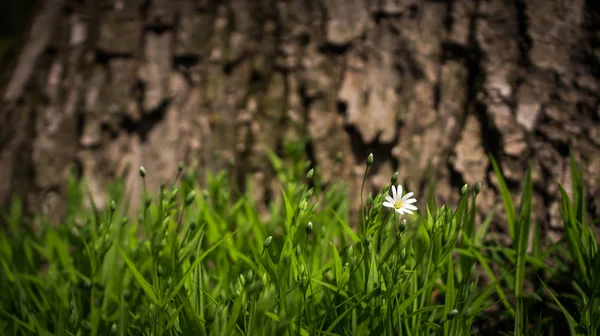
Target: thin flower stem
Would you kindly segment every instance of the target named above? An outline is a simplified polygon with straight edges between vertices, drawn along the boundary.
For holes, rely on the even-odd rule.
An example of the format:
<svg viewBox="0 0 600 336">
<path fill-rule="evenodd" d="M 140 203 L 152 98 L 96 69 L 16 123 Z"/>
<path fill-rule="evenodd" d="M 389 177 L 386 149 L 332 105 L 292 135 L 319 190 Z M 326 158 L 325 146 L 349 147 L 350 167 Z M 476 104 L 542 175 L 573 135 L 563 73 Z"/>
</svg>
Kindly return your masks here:
<svg viewBox="0 0 600 336">
<path fill-rule="evenodd" d="M 360 229 L 360 233 L 363 237 L 366 233 L 366 221 L 364 205 L 363 200 L 363 195 L 365 182 L 368 174 L 369 168 L 369 166 L 366 167 L 361 186 L 360 196 L 361 200 L 361 219 L 359 223 Z"/>
</svg>

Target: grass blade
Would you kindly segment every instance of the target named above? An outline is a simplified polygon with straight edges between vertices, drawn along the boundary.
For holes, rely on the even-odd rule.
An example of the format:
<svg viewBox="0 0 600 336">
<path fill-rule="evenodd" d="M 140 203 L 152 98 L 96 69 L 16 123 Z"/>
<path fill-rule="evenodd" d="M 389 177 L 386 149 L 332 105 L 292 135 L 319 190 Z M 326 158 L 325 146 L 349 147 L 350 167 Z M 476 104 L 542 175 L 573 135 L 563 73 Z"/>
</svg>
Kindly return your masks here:
<svg viewBox="0 0 600 336">
<path fill-rule="evenodd" d="M 119 244 L 116 244 L 117 249 L 125 262 L 134 276 L 134 277 L 140 285 L 147 296 L 158 306 L 159 302 L 157 298 L 151 285 L 147 282 L 143 276 L 138 270 L 134 263 L 129 259 Z"/>
<path fill-rule="evenodd" d="M 529 165 L 525 177 L 521 199 L 521 203 L 517 233 L 518 234 L 516 243 L 517 253 L 515 283 L 515 295 L 518 299 L 522 294 L 523 285 L 525 276 L 526 255 L 528 246 L 531 221 L 532 195 L 532 191 L 531 165 Z"/>
<path fill-rule="evenodd" d="M 514 205 L 509 191 L 500 169 L 493 156 L 490 156 L 490 160 L 492 164 L 495 174 L 497 178 L 502 200 L 504 205 L 505 210 L 509 228 L 509 233 L 512 240 L 515 241 L 516 237 L 516 213 Z"/>
</svg>

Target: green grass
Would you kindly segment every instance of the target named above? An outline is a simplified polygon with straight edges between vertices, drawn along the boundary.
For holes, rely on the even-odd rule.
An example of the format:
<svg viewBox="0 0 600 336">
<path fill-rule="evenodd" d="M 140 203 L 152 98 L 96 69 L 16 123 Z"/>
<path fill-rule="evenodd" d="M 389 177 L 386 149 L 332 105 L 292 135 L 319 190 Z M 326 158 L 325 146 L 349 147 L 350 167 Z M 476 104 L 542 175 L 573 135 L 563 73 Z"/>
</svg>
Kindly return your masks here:
<svg viewBox="0 0 600 336">
<path fill-rule="evenodd" d="M 515 204 L 496 162 L 492 163 L 498 177 L 511 244 L 505 246 L 486 238 L 492 219 L 501 209 L 492 209 L 483 222 L 477 224 L 474 208 L 481 185 L 463 187 L 459 204 L 437 206 L 434 198 L 419 200 L 418 214 L 399 216 L 382 205 L 390 185 L 363 200 L 357 229 L 350 228 L 349 203 L 342 183 L 324 187 L 319 178 L 319 172 L 299 160 L 285 160 L 268 153 L 282 188 L 268 205 L 268 216 L 259 213 L 251 198 L 253 185 L 247 184 L 245 194 L 239 194 L 225 172 L 207 176 L 205 189 L 195 183 L 197 173 L 180 168 L 170 185 L 163 184 L 159 195 L 151 195 L 144 186 L 140 215 L 129 218 L 128 200 L 121 182 L 109 188 L 112 201 L 106 210 L 88 209 L 85 184 L 72 178 L 68 183 L 67 216 L 62 223 L 51 223 L 42 215 L 34 217 L 35 226 L 23 218 L 19 200 L 2 213 L 7 224 L 0 232 L 0 335 L 418 335 L 512 334 L 517 335 L 596 335 L 600 327 L 598 240 L 586 215 L 583 182 L 577 166 L 572 159 L 573 189 L 571 197 L 561 188 L 565 239 L 555 244 L 544 244 L 539 221 L 532 217 L 532 191 L 531 168 L 525 173 L 520 204 Z M 140 178 L 153 173 L 141 171 Z"/>
</svg>

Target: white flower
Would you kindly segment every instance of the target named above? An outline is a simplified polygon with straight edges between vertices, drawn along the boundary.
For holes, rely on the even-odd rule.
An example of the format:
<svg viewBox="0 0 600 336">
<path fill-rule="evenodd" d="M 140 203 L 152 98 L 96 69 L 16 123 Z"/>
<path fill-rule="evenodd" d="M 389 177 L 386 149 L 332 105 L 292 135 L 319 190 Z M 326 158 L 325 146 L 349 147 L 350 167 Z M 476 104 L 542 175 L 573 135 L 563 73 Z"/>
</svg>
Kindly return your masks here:
<svg viewBox="0 0 600 336">
<path fill-rule="evenodd" d="M 384 206 L 395 209 L 396 213 L 402 214 L 406 213 L 413 214 L 413 210 L 417 210 L 416 206 L 412 204 L 418 201 L 414 198 L 410 198 L 415 193 L 411 192 L 405 194 L 402 198 L 402 185 L 398 185 L 397 188 L 395 186 L 391 186 L 392 196 L 388 195 L 386 197 L 386 201 L 382 203 Z"/>
</svg>

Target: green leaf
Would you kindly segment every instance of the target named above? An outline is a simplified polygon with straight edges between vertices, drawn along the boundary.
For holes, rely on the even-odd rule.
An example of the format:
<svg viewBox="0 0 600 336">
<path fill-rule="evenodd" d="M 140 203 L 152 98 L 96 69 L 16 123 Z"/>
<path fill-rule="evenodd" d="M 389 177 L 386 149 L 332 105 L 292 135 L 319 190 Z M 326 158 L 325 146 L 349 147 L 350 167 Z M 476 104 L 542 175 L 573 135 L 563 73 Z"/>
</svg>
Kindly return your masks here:
<svg viewBox="0 0 600 336">
<path fill-rule="evenodd" d="M 371 258 L 369 264 L 368 263 L 369 269 L 369 270 L 367 282 L 367 292 L 369 292 L 373 290 L 377 287 L 378 283 L 378 276 L 379 274 L 377 266 L 376 253 L 374 252 L 375 248 L 371 247 L 371 252 L 369 252 Z"/>
<path fill-rule="evenodd" d="M 284 203 L 286 212 L 286 224 L 287 232 L 290 233 L 291 227 L 293 220 L 294 212 L 292 204 L 287 195 L 284 189 L 281 186 L 281 191 L 284 199 Z"/>
<path fill-rule="evenodd" d="M 522 297 L 518 297 L 516 308 L 516 315 L 514 327 L 514 331 L 513 335 L 516 336 L 523 336 L 524 324 L 524 323 L 526 312 L 523 308 L 523 299 Z"/>
<path fill-rule="evenodd" d="M 581 249 L 582 249 L 580 242 L 581 230 L 574 221 L 571 210 L 572 211 L 569 197 L 563 187 L 559 183 L 559 189 L 562 197 L 561 204 L 561 215 L 562 215 L 565 227 L 565 236 L 567 240 L 569 252 L 575 266 L 575 272 L 579 274 L 583 277 L 586 277 L 586 265 L 584 260 L 584 256 Z"/>
<path fill-rule="evenodd" d="M 7 220 L 9 225 L 10 230 L 13 234 L 18 232 L 21 224 L 22 216 L 22 203 L 20 199 L 16 197 L 14 197 L 11 204 L 10 208 L 10 212 Z"/>
<path fill-rule="evenodd" d="M 170 295 L 161 303 L 161 307 L 162 306 L 169 302 L 181 289 L 192 272 L 199 264 L 202 261 L 213 251 L 229 238 L 233 234 L 227 234 L 205 251 L 198 257 L 194 261 L 193 263 L 187 270 L 176 286 L 174 288 Z"/>
<path fill-rule="evenodd" d="M 225 335 L 233 335 L 233 331 L 237 325 L 237 322 L 242 309 L 242 306 L 244 302 L 244 295 L 240 294 L 237 298 L 229 316 L 228 317 L 228 323 L 226 329 Z"/>
<path fill-rule="evenodd" d="M 565 316 L 566 317 L 570 332 L 571 335 L 577 335 L 576 330 L 578 324 L 574 319 L 570 313 L 568 311 L 556 297 L 552 291 L 550 290 L 542 279 L 539 279 L 542 284 L 551 296 L 552 298 L 559 307 L 562 312 Z"/>
<path fill-rule="evenodd" d="M 62 240 L 54 230 L 49 230 L 47 238 L 49 241 L 49 245 L 53 246 L 58 256 L 60 262 L 69 275 L 70 279 L 73 283 L 77 283 L 78 278 L 74 266 L 74 262 L 69 251 L 65 241 Z"/>
<path fill-rule="evenodd" d="M 465 253 L 476 258 L 483 268 L 489 278 L 491 283 L 493 283 L 496 290 L 497 294 L 507 310 L 514 316 L 515 314 L 514 308 L 510 304 L 503 289 L 500 285 L 498 280 L 495 274 L 491 268 L 486 258 L 481 254 L 479 250 L 471 248 L 467 251 L 463 249 L 456 249 L 459 254 Z"/>
<path fill-rule="evenodd" d="M 138 270 L 135 265 L 127 256 L 118 243 L 116 246 L 118 250 L 125 262 L 144 291 L 149 298 L 158 306 L 159 302 L 153 290 L 151 285 L 149 284 Z"/>
<path fill-rule="evenodd" d="M 480 246 L 482 245 L 485 237 L 487 233 L 495 213 L 495 205 L 486 216 L 485 218 L 477 230 L 474 242 L 475 245 Z"/>
<path fill-rule="evenodd" d="M 271 312 L 266 311 L 265 314 L 267 316 L 277 322 L 280 322 L 280 317 L 277 315 Z"/>
<path fill-rule="evenodd" d="M 515 230 L 516 222 L 516 213 L 514 205 L 512 201 L 510 193 L 501 172 L 499 167 L 496 162 L 492 155 L 489 157 L 498 180 L 498 184 L 500 189 L 501 196 L 504 206 L 509 227 L 509 232 L 510 236 L 513 241 L 516 239 L 516 228 Z"/>
<path fill-rule="evenodd" d="M 29 331 L 33 334 L 37 334 L 35 333 L 35 329 L 23 321 L 11 314 L 3 310 L 0 310 L 0 314 L 1 313 L 7 317 L 12 320 L 17 324 L 21 326 Z"/>
<path fill-rule="evenodd" d="M 336 279 L 337 286 L 341 286 L 342 270 L 342 261 L 335 245 L 332 241 L 330 243 L 332 250 L 334 266 L 334 270 Z"/>
<path fill-rule="evenodd" d="M 334 215 L 338 221 L 339 224 L 342 229 L 352 240 L 354 244 L 360 242 L 360 238 L 358 236 L 346 223 L 334 210 L 331 210 Z"/>
<path fill-rule="evenodd" d="M 515 282 L 515 295 L 518 299 L 522 294 L 523 284 L 525 276 L 525 272 L 526 256 L 528 245 L 531 222 L 532 194 L 532 191 L 531 165 L 529 165 L 525 175 L 523 186 L 519 219 L 519 224 L 517 232 L 517 256 Z"/>
<path fill-rule="evenodd" d="M 454 308 L 456 300 L 457 293 L 456 292 L 454 274 L 454 266 L 452 253 L 448 254 L 446 285 L 445 298 L 444 314 L 447 315 Z M 450 335 L 450 321 L 446 320 L 444 324 L 444 330 L 446 335 Z"/>
<path fill-rule="evenodd" d="M 579 223 L 584 224 L 585 222 L 585 202 L 584 183 L 578 166 L 576 162 L 572 151 L 570 154 L 570 162 L 572 183 L 573 193 L 573 205 L 575 212 L 575 218 Z"/>
<path fill-rule="evenodd" d="M 347 309 L 341 314 L 331 323 L 326 331 L 327 333 L 332 332 L 333 329 L 341 322 L 344 317 L 359 306 L 371 299 L 373 297 L 380 293 L 380 289 L 379 288 L 375 288 L 375 289 L 356 301 L 351 307 Z"/>
</svg>

